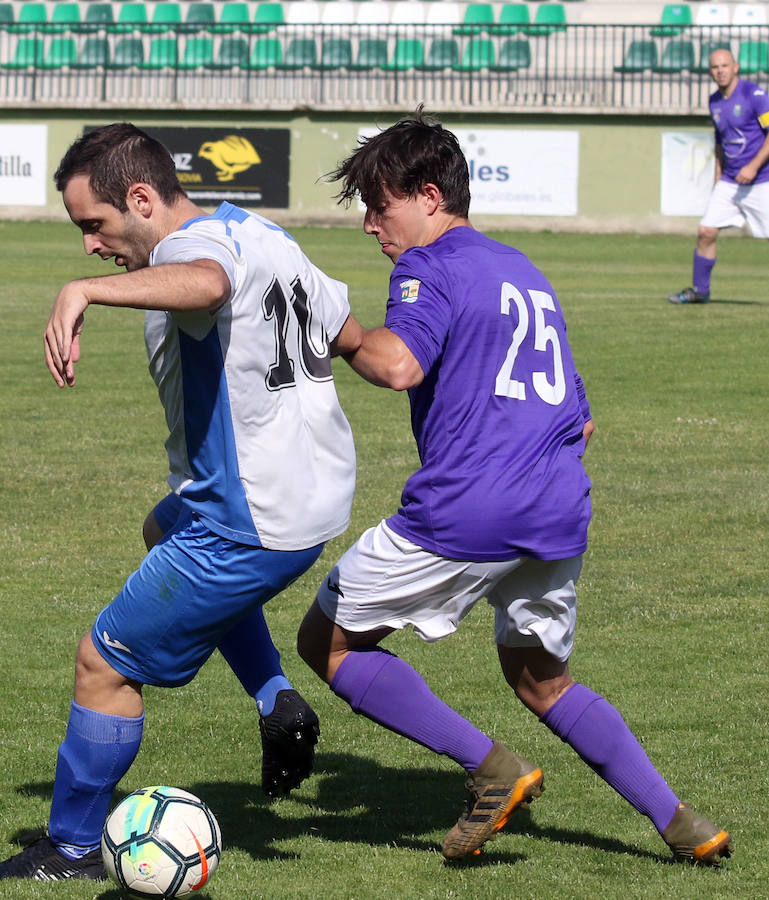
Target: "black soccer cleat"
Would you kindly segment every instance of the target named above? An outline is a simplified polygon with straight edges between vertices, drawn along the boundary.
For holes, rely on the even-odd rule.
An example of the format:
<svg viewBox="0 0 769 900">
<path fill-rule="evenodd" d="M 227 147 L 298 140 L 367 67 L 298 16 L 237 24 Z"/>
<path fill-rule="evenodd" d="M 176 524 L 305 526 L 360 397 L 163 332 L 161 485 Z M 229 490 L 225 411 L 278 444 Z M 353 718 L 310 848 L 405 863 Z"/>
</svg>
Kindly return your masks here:
<svg viewBox="0 0 769 900">
<path fill-rule="evenodd" d="M 70 859 L 59 852 L 53 844 L 45 831 L 39 831 L 34 836 L 34 840 L 18 853 L 0 863 L 0 879 L 15 878 L 30 879 L 38 881 L 56 881 L 73 879 L 107 880 L 107 874 L 100 849 L 93 850 L 80 859 Z"/>
<path fill-rule="evenodd" d="M 296 690 L 285 689 L 278 692 L 273 712 L 259 719 L 262 747 L 262 789 L 268 797 L 278 797 L 288 793 L 310 775 L 313 765 L 315 748 L 320 732 L 318 717 Z"/>
<path fill-rule="evenodd" d="M 689 287 L 673 294 L 668 297 L 669 302 L 676 304 L 707 303 L 710 298 L 710 293 L 705 294 L 699 293 L 696 289 Z"/>
</svg>

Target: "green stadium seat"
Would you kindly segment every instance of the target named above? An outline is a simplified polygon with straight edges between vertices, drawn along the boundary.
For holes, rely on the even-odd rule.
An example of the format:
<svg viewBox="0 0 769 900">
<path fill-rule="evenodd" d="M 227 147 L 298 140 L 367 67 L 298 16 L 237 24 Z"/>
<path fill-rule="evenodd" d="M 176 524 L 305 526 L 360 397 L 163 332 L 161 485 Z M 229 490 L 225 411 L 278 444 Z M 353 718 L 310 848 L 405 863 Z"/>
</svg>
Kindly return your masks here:
<svg viewBox="0 0 769 900">
<path fill-rule="evenodd" d="M 176 29 L 182 20 L 182 15 L 180 3 L 170 0 L 162 0 L 154 4 L 151 21 L 141 27 L 141 30 L 146 33 L 162 34 Z"/>
<path fill-rule="evenodd" d="M 320 61 L 312 67 L 318 71 L 332 71 L 350 68 L 353 56 L 352 51 L 352 44 L 349 38 L 328 38 L 322 43 Z"/>
<path fill-rule="evenodd" d="M 700 52 L 700 62 L 695 71 L 701 73 L 709 73 L 709 60 L 711 53 L 718 49 L 726 49 L 732 52 L 730 42 L 725 40 L 710 42 L 707 41 L 703 42 Z"/>
<path fill-rule="evenodd" d="M 488 38 L 475 37 L 470 40 L 464 50 L 461 61 L 455 67 L 455 71 L 476 72 L 488 69 L 495 64 L 496 55 L 494 42 Z"/>
<path fill-rule="evenodd" d="M 246 67 L 252 70 L 265 70 L 279 66 L 283 59 L 282 46 L 280 39 L 272 37 L 261 37 L 256 40 L 252 49 L 250 57 L 247 62 Z"/>
<path fill-rule="evenodd" d="M 5 28 L 15 22 L 15 15 L 13 5 L 10 3 L 0 3 L 0 28 Z"/>
<path fill-rule="evenodd" d="M 222 5 L 218 22 L 212 26 L 212 30 L 218 33 L 233 33 L 239 31 L 248 32 L 251 24 L 248 3 L 235 0 L 229 0 Z"/>
<path fill-rule="evenodd" d="M 212 26 L 216 23 L 216 16 L 214 4 L 203 0 L 193 0 L 186 4 L 187 12 L 184 21 L 176 26 L 178 32 L 185 33 L 212 30 Z"/>
<path fill-rule="evenodd" d="M 261 2 L 257 6 L 251 30 L 256 33 L 268 33 L 284 23 L 284 14 L 282 2 Z"/>
<path fill-rule="evenodd" d="M 565 7 L 561 3 L 553 2 L 543 3 L 538 8 L 533 23 L 520 29 L 529 36 L 545 36 L 560 31 L 565 31 L 567 27 Z"/>
<path fill-rule="evenodd" d="M 283 62 L 279 64 L 278 68 L 286 70 L 300 70 L 306 67 L 313 67 L 317 62 L 317 46 L 314 38 L 293 38 L 287 46 Z"/>
<path fill-rule="evenodd" d="M 148 23 L 148 17 L 146 5 L 142 2 L 133 2 L 129 0 L 129 2 L 124 2 L 121 7 L 116 21 L 111 30 L 117 33 L 130 33 L 140 29 Z"/>
<path fill-rule="evenodd" d="M 358 47 L 357 55 L 354 62 L 351 64 L 350 69 L 358 71 L 370 71 L 376 69 L 383 69 L 387 65 L 388 59 L 388 53 L 387 40 L 380 38 L 361 38 Z"/>
<path fill-rule="evenodd" d="M 693 43 L 687 40 L 671 40 L 665 46 L 658 66 L 653 67 L 653 71 L 659 73 L 676 73 L 693 70 L 695 66 L 695 51 Z"/>
<path fill-rule="evenodd" d="M 81 19 L 79 3 L 71 2 L 59 2 L 54 5 L 49 23 L 45 26 L 44 30 L 49 33 L 62 33 L 68 31 L 75 30 Z"/>
<path fill-rule="evenodd" d="M 14 51 L 13 58 L 8 62 L 0 64 L 3 68 L 17 70 L 40 66 L 44 59 L 44 42 L 42 38 L 25 36 L 18 38 Z"/>
<path fill-rule="evenodd" d="M 60 69 L 66 67 L 72 66 L 77 60 L 78 55 L 76 42 L 73 37 L 57 37 L 52 39 L 46 53 L 45 58 L 41 65 L 42 69 Z"/>
<path fill-rule="evenodd" d="M 249 44 L 246 38 L 239 36 L 230 36 L 222 39 L 213 62 L 207 66 L 208 69 L 217 70 L 226 70 L 244 66 L 248 62 L 249 54 Z"/>
<path fill-rule="evenodd" d="M 97 2 L 88 4 L 81 22 L 73 28 L 74 31 L 85 33 L 91 33 L 108 28 L 114 24 L 114 8 L 112 3 L 101 3 Z"/>
<path fill-rule="evenodd" d="M 529 7 L 524 3 L 512 2 L 514 3 L 504 3 L 500 11 L 498 20 L 495 24 L 487 26 L 485 30 L 490 34 L 501 35 L 512 35 L 517 33 L 530 24 L 530 18 Z"/>
<path fill-rule="evenodd" d="M 769 43 L 762 41 L 744 41 L 740 44 L 737 61 L 738 61 L 741 75 L 752 74 L 769 71 Z"/>
<path fill-rule="evenodd" d="M 426 57 L 423 63 L 416 68 L 422 71 L 439 71 L 452 68 L 459 63 L 459 45 L 457 40 L 452 38 L 434 38 L 427 51 Z"/>
<path fill-rule="evenodd" d="M 140 66 L 144 60 L 144 50 L 143 43 L 141 38 L 125 36 L 121 38 L 116 42 L 113 57 L 107 66 L 111 69 L 122 70 Z"/>
<path fill-rule="evenodd" d="M 20 5 L 18 16 L 15 22 L 7 26 L 7 30 L 13 33 L 28 33 L 36 31 L 42 31 L 47 22 L 47 11 L 45 3 L 31 2 L 28 0 Z"/>
<path fill-rule="evenodd" d="M 148 70 L 158 70 L 166 68 L 176 68 L 178 61 L 178 45 L 176 37 L 156 37 L 151 40 L 149 57 L 144 62 L 140 64 L 140 68 Z"/>
<path fill-rule="evenodd" d="M 459 35 L 478 35 L 494 24 L 494 9 L 492 3 L 471 2 L 466 5 L 463 17 L 462 24 L 454 29 L 454 34 Z"/>
<path fill-rule="evenodd" d="M 620 73 L 638 73 L 655 68 L 658 64 L 658 55 L 656 42 L 648 40 L 635 40 L 630 43 L 624 58 L 623 63 L 614 67 L 614 71 Z"/>
<path fill-rule="evenodd" d="M 101 67 L 108 67 L 110 60 L 110 50 L 108 38 L 99 36 L 90 36 L 85 39 L 77 60 L 73 65 L 74 68 L 81 69 L 93 69 Z"/>
<path fill-rule="evenodd" d="M 180 70 L 194 70 L 206 67 L 213 61 L 213 38 L 206 36 L 194 35 L 187 38 L 185 44 L 183 54 L 176 67 Z"/>
<path fill-rule="evenodd" d="M 495 72 L 516 71 L 520 69 L 530 67 L 532 58 L 529 39 L 509 38 L 501 43 L 497 60 L 494 65 L 489 66 L 490 70 Z"/>
<path fill-rule="evenodd" d="M 691 8 L 686 4 L 668 4 L 664 6 L 660 19 L 660 23 L 649 31 L 652 36 L 661 36 L 663 37 L 679 35 L 684 29 L 692 24 Z"/>
<path fill-rule="evenodd" d="M 424 47 L 423 42 L 419 39 L 415 39 L 400 38 L 397 39 L 391 60 L 382 67 L 387 71 L 406 71 L 414 69 L 423 64 L 424 60 Z"/>
</svg>

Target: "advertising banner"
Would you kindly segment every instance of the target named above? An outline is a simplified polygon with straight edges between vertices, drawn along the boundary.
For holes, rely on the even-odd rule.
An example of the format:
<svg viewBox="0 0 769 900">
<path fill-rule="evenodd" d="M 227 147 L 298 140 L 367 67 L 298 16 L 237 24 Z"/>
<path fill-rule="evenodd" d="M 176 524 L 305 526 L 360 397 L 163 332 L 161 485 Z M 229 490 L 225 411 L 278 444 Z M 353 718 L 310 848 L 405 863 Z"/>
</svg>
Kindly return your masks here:
<svg viewBox="0 0 769 900">
<path fill-rule="evenodd" d="M 47 197 L 47 149 L 48 127 L 42 124 L 0 124 L 0 206 L 45 206 Z"/>
<path fill-rule="evenodd" d="M 578 211 L 579 137 L 578 131 L 542 130 L 487 130 L 453 129 L 467 159 L 470 172 L 471 214 L 539 215 L 544 216 L 576 216 Z"/>
<path fill-rule="evenodd" d="M 573 216 L 578 214 L 579 135 L 578 131 L 534 130 L 494 130 L 452 128 L 468 161 L 471 195 L 470 214 Z M 372 129 L 362 129 L 359 136 L 368 137 L 378 133 Z"/>
<path fill-rule="evenodd" d="M 145 129 L 166 147 L 173 156 L 180 182 L 193 201 L 204 206 L 215 206 L 224 201 L 247 207 L 264 207 L 287 209 L 289 202 L 290 129 L 232 128 L 218 127 L 153 127 Z"/>
<path fill-rule="evenodd" d="M 662 137 L 662 154 L 660 210 L 663 215 L 676 216 L 702 216 L 714 183 L 715 173 L 714 139 L 712 129 L 706 131 L 692 132 L 663 132 Z"/>
</svg>

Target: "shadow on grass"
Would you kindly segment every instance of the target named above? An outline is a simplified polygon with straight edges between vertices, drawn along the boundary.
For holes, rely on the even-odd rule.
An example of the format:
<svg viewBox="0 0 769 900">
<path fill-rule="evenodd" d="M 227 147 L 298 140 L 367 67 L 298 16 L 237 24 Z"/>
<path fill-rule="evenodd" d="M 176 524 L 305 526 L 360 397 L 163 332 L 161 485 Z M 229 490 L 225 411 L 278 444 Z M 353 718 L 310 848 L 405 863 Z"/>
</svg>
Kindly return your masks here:
<svg viewBox="0 0 769 900">
<path fill-rule="evenodd" d="M 217 816 L 221 827 L 225 848 L 238 848 L 258 860 L 298 860 L 302 855 L 279 848 L 274 845 L 308 835 L 330 842 L 357 843 L 368 846 L 385 846 L 437 853 L 441 836 L 461 815 L 464 800 L 463 773 L 424 768 L 406 769 L 386 767 L 364 757 L 348 754 L 321 753 L 317 755 L 311 787 L 317 787 L 313 795 L 300 788 L 285 799 L 269 800 L 256 783 L 216 781 L 187 784 L 184 788 L 205 799 Z M 506 826 L 504 835 L 524 834 L 556 843 L 594 847 L 607 852 L 660 860 L 661 856 L 614 839 L 600 837 L 588 831 L 536 826 L 528 810 L 520 810 Z M 483 854 L 458 862 L 446 862 L 447 867 L 513 864 L 526 858 L 523 854 L 502 850 L 496 843 L 488 843 Z M 50 798 L 53 784 L 45 782 L 20 786 L 19 792 Z M 107 892 L 99 900 L 114 900 L 120 893 Z M 116 791 L 115 804 L 126 794 Z"/>
<path fill-rule="evenodd" d="M 735 306 L 739 305 L 746 306 L 757 306 L 764 305 L 762 301 L 737 300 L 733 299 L 721 299 L 711 298 L 707 304 L 681 304 L 688 306 L 695 305 L 703 307 L 716 304 L 721 305 L 726 305 Z"/>
</svg>

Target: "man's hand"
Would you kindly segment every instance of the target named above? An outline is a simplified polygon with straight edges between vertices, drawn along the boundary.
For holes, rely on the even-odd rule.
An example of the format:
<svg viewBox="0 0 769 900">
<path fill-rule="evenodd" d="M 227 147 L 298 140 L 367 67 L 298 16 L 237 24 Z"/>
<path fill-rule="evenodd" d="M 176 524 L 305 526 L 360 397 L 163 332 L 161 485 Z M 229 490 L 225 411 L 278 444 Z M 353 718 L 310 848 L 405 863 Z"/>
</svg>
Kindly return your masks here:
<svg viewBox="0 0 769 900">
<path fill-rule="evenodd" d="M 80 359 L 80 347 L 79 336 L 84 326 L 84 312 L 89 304 L 82 287 L 78 280 L 67 284 L 61 289 L 55 301 L 44 335 L 45 360 L 54 380 L 59 387 L 71 386 L 75 384 L 74 365 Z"/>
<path fill-rule="evenodd" d="M 735 177 L 735 181 L 740 184 L 746 185 L 752 183 L 756 177 L 758 168 L 752 162 L 742 167 Z"/>
</svg>

